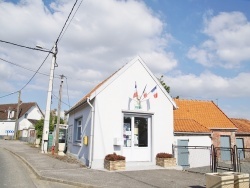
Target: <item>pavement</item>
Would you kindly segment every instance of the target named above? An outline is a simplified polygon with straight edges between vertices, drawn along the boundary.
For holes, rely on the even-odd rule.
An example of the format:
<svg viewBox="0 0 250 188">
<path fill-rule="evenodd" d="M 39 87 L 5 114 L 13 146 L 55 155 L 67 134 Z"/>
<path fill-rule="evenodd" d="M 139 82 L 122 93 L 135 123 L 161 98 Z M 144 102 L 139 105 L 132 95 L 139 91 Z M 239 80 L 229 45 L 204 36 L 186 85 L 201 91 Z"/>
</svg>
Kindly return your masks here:
<svg viewBox="0 0 250 188">
<path fill-rule="evenodd" d="M 82 165 L 70 163 L 53 158 L 46 154 L 40 152 L 40 148 L 33 147 L 25 142 L 9 140 L 0 140 L 0 146 L 21 159 L 34 173 L 39 179 L 63 183 L 80 187 L 102 187 L 117 188 L 122 187 L 145 188 L 149 187 L 162 188 L 185 188 L 183 187 L 200 188 L 205 187 L 205 175 L 200 173 L 192 173 L 176 169 L 167 169 L 151 164 L 145 165 L 145 163 L 136 165 L 129 163 L 126 166 L 126 170 L 122 171 L 107 171 L 103 169 L 89 169 L 82 166 Z"/>
</svg>

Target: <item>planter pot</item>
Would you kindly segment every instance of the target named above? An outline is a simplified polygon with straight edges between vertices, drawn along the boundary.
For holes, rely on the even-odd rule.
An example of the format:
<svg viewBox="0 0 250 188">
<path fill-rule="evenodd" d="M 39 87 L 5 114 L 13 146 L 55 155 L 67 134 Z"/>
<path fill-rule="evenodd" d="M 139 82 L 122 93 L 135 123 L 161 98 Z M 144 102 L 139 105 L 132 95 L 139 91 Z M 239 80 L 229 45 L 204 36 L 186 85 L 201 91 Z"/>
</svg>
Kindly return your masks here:
<svg viewBox="0 0 250 188">
<path fill-rule="evenodd" d="M 176 159 L 174 158 L 156 158 L 156 165 L 163 167 L 167 167 L 176 166 Z"/>
<path fill-rule="evenodd" d="M 65 155 L 63 151 L 64 151 L 65 145 L 65 143 L 59 143 L 58 146 L 58 155 L 63 156 Z"/>
<path fill-rule="evenodd" d="M 35 147 L 39 147 L 39 146 L 41 139 L 40 138 L 36 138 L 35 143 Z"/>
<path fill-rule="evenodd" d="M 206 187 L 209 188 L 213 188 L 217 187 L 224 188 L 234 188 L 234 178 L 233 174 L 216 173 L 206 173 Z"/>
<path fill-rule="evenodd" d="M 121 160 L 113 161 L 104 160 L 104 168 L 111 171 L 118 170 L 125 170 L 126 163 L 125 160 Z"/>
</svg>

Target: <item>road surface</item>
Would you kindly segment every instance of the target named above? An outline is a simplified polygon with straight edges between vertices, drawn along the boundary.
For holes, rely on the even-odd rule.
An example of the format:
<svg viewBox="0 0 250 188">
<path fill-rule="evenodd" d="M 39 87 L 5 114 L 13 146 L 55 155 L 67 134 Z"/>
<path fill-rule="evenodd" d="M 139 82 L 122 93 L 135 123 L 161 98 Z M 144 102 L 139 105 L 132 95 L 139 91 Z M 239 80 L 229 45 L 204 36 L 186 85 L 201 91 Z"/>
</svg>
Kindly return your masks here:
<svg viewBox="0 0 250 188">
<path fill-rule="evenodd" d="M 11 153 L 0 146 L 0 187 L 3 188 L 23 188 L 21 187 L 30 188 L 76 188 L 76 186 L 73 186 L 60 183 L 56 182 L 52 182 L 38 179 L 34 173 L 31 170 L 22 160 L 15 156 Z"/>
</svg>

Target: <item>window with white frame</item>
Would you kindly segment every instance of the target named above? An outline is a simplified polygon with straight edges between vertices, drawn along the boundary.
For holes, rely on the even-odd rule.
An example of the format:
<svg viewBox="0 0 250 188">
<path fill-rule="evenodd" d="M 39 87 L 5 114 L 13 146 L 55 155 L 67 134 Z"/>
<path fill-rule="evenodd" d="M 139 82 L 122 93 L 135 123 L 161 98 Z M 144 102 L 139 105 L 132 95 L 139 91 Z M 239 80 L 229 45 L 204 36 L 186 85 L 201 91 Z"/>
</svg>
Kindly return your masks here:
<svg viewBox="0 0 250 188">
<path fill-rule="evenodd" d="M 76 141 L 81 141 L 81 136 L 82 122 L 82 118 L 80 118 L 76 120 Z"/>
</svg>

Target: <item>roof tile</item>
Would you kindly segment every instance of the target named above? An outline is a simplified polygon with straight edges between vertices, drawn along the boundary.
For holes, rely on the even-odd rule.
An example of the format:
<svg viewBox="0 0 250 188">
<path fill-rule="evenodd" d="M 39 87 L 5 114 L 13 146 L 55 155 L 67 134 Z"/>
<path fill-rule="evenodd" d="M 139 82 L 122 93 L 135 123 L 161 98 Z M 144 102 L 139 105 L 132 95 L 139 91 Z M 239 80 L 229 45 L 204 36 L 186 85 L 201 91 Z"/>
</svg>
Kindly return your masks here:
<svg viewBox="0 0 250 188">
<path fill-rule="evenodd" d="M 174 99 L 178 107 L 178 109 L 174 111 L 174 119 L 187 119 L 196 121 L 199 124 L 208 129 L 235 129 L 237 128 L 229 118 L 222 112 L 218 106 L 213 103 L 215 102 L 210 101 L 192 100 Z M 194 132 L 199 132 L 200 128 L 196 126 L 192 125 L 192 130 L 193 129 L 195 128 Z M 190 127 L 186 127 L 186 131 L 188 131 L 191 129 Z"/>
<path fill-rule="evenodd" d="M 237 133 L 246 133 L 250 134 L 250 121 L 246 119 L 240 119 L 234 118 L 230 118 L 231 120 L 236 126 L 238 128 Z"/>
</svg>

